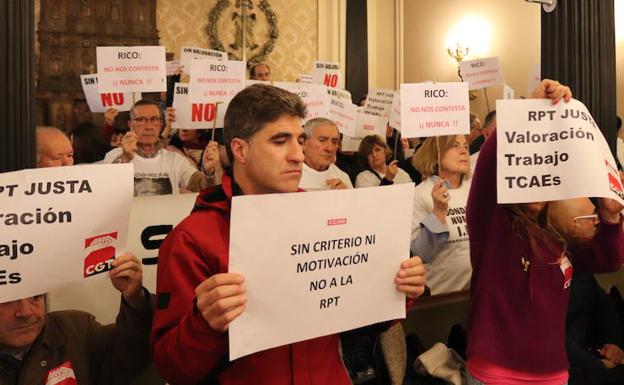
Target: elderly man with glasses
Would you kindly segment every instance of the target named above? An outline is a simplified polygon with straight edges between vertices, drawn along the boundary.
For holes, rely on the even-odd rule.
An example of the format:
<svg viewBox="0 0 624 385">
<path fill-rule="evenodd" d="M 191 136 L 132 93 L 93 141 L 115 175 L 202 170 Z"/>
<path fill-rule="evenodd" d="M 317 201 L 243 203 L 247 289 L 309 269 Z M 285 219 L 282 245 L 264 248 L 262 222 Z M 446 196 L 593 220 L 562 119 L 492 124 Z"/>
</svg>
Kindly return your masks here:
<svg viewBox="0 0 624 385">
<path fill-rule="evenodd" d="M 138 100 L 130 111 L 130 119 L 128 123 L 130 130 L 121 140 L 121 146 L 108 152 L 104 159 L 103 163 L 134 163 L 134 196 L 162 195 L 179 193 L 181 189 L 196 192 L 221 182 L 214 180 L 214 171 L 219 159 L 218 151 L 211 147 L 207 147 L 202 156 L 202 171 L 198 170 L 183 156 L 175 152 L 167 150 L 159 138 L 163 123 L 161 112 L 156 102 L 145 100 Z"/>
</svg>

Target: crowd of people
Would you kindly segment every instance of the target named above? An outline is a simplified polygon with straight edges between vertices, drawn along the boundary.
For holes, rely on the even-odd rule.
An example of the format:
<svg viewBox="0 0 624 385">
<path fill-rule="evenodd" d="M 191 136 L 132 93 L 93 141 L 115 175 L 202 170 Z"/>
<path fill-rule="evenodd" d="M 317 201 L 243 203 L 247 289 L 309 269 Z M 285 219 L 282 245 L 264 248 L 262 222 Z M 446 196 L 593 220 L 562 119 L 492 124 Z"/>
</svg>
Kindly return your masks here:
<svg viewBox="0 0 624 385">
<path fill-rule="evenodd" d="M 83 121 L 67 134 L 53 127 L 37 128 L 37 167 L 71 166 L 76 163 L 134 163 L 134 196 L 199 193 L 192 213 L 169 234 L 159 250 L 157 285 L 155 296 L 142 287 L 142 268 L 136 257 L 127 253 L 115 259 L 110 282 L 123 295 L 116 325 L 101 326 L 86 312 L 45 313 L 45 294 L 0 304 L 0 384 L 36 384 L 69 366 L 79 384 L 128 384 L 152 358 L 162 378 L 172 384 L 351 384 L 340 353 L 340 335 L 330 335 L 267 350 L 228 362 L 227 326 L 246 310 L 245 276 L 228 271 L 230 201 L 232 196 L 318 190 L 362 188 L 411 183 L 415 187 L 410 253 L 397 269 L 395 290 L 406 295 L 409 304 L 427 290 L 434 295 L 471 289 L 471 302 L 467 358 L 468 384 L 510 384 L 621 383 L 624 360 L 622 323 L 616 311 L 605 316 L 616 331 L 599 339 L 587 331 L 589 322 L 578 321 L 594 308 L 583 302 L 568 309 L 569 283 L 565 267 L 574 265 L 574 282 L 604 300 L 591 273 L 618 270 L 624 260 L 624 233 L 622 227 L 622 206 L 607 198 L 506 205 L 496 203 L 496 111 L 491 111 L 483 121 L 471 113 L 469 135 L 450 135 L 417 140 L 401 139 L 399 132 L 388 126 L 386 137 L 370 135 L 363 138 L 356 154 L 341 153 L 341 134 L 332 119 L 316 118 L 304 122 L 306 107 L 297 95 L 268 84 L 254 84 L 240 91 L 229 103 L 223 126 L 215 133 L 209 130 L 171 129 L 177 111 L 155 100 L 141 99 L 132 106 L 126 128 L 119 125 L 119 113 L 113 109 L 106 111 L 104 128 Z M 566 102 L 572 97 L 569 87 L 544 79 L 532 96 Z M 270 81 L 270 68 L 262 63 L 251 68 L 250 78 Z M 587 348 L 589 333 L 596 342 Z M 571 303 L 579 300 L 574 288 Z"/>
</svg>

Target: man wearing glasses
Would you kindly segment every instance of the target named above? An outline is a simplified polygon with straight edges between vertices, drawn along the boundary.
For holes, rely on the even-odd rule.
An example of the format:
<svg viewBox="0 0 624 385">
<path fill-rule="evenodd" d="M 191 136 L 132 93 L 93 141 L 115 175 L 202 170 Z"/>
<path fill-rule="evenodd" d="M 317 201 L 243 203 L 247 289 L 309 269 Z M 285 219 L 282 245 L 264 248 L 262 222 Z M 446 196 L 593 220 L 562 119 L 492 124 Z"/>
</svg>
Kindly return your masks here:
<svg viewBox="0 0 624 385">
<path fill-rule="evenodd" d="M 182 189 L 197 192 L 207 187 L 221 183 L 214 180 L 214 171 L 219 158 L 219 152 L 207 147 L 202 156 L 202 171 L 198 171 L 186 158 L 175 152 L 167 150 L 159 138 L 163 123 L 159 107 L 155 102 L 148 100 L 138 100 L 130 111 L 130 119 L 128 123 L 130 131 L 124 135 L 121 141 L 121 146 L 108 152 L 102 163 L 134 163 L 134 196 L 177 194 Z"/>
</svg>

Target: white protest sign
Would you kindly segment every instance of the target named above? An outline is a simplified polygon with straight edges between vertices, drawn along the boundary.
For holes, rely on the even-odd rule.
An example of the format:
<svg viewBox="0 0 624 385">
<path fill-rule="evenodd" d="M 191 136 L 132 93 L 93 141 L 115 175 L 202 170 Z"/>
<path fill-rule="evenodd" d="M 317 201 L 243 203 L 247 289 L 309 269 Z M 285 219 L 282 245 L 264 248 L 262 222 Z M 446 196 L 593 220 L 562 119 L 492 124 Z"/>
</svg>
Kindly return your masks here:
<svg viewBox="0 0 624 385">
<path fill-rule="evenodd" d="M 7 285 L 7 290 L 0 290 L 0 303 L 43 293 L 72 281 L 88 280 L 105 275 L 111 268 L 111 261 L 125 249 L 126 244 L 129 210 L 133 193 L 133 166 L 129 164 L 117 165 L 92 165 L 35 169 L 0 174 L 0 227 L 0 285 Z"/>
<path fill-rule="evenodd" d="M 313 83 L 313 75 L 311 74 L 300 74 L 298 78 L 298 82 L 305 83 L 309 83 L 307 84 Z"/>
<path fill-rule="evenodd" d="M 401 118 L 402 130 L 402 138 L 439 136 L 443 135 L 466 134 L 470 133 L 469 118 L 469 100 L 468 87 L 466 83 L 421 83 L 417 84 L 401 84 Z"/>
<path fill-rule="evenodd" d="M 459 64 L 463 80 L 469 83 L 470 90 L 486 88 L 502 84 L 504 83 L 500 68 L 500 63 L 498 57 L 491 57 L 490 58 L 462 61 Z"/>
<path fill-rule="evenodd" d="M 186 83 L 175 83 L 173 93 L 173 99 L 172 106 L 175 110 L 175 120 L 172 124 L 172 128 L 181 129 L 207 129 L 212 127 L 215 123 L 214 115 L 215 114 L 216 104 L 210 103 L 191 103 L 189 99 L 189 85 Z M 217 118 L 216 123 L 223 122 L 225 114 L 226 108 L 220 106 L 216 112 Z"/>
<path fill-rule="evenodd" d="M 287 90 L 300 96 L 307 108 L 307 114 L 303 122 L 319 117 L 330 119 L 329 107 L 330 101 L 326 88 L 326 87 L 314 84 L 297 83 L 287 82 L 275 82 L 274 86 Z"/>
<path fill-rule="evenodd" d="M 183 68 L 182 67 L 183 72 L 189 74 L 191 69 L 191 63 L 192 59 L 209 59 L 222 61 L 223 60 L 228 60 L 228 54 L 225 52 L 209 49 L 185 46 L 181 48 L 180 64 Z"/>
<path fill-rule="evenodd" d="M 340 73 L 340 63 L 325 62 L 315 61 L 313 69 L 313 83 L 326 86 L 326 87 L 337 88 L 341 89 L 344 88 L 342 80 Z"/>
<path fill-rule="evenodd" d="M 254 195 L 235 197 L 232 203 L 229 258 L 229 271 L 241 273 L 245 278 L 247 297 L 246 309 L 229 327 L 229 344 L 230 360 L 262 350 L 343 331 L 383 321 L 405 317 L 405 296 L 397 291 L 394 282 L 401 261 L 408 258 L 414 188 L 408 184 L 376 188 L 281 194 Z M 259 228 L 272 230 L 258 234 Z"/>
<path fill-rule="evenodd" d="M 164 46 L 142 46 L 124 47 L 96 47 L 97 63 L 97 71 L 99 79 L 100 92 L 167 92 L 166 77 L 166 58 Z"/>
<path fill-rule="evenodd" d="M 369 114 L 386 117 L 390 117 L 392 112 L 392 107 L 395 95 L 395 91 L 391 90 L 383 89 L 373 89 L 368 93 L 365 104 L 364 108 L 364 112 Z"/>
<path fill-rule="evenodd" d="M 352 103 L 351 95 L 348 91 L 329 88 L 326 89 L 330 100 L 329 111 L 331 120 L 335 123 L 340 132 L 345 135 L 354 136 L 357 116 L 357 106 Z"/>
<path fill-rule="evenodd" d="M 528 86 L 527 90 L 529 95 L 533 94 L 532 93 L 542 80 L 541 77 L 541 65 L 539 64 L 532 64 L 528 82 Z"/>
<path fill-rule="evenodd" d="M 506 84 L 505 84 L 503 88 L 503 99 L 514 99 L 514 93 L 515 95 L 514 89 Z"/>
<path fill-rule="evenodd" d="M 398 131 L 401 131 L 401 97 L 400 92 L 395 92 L 393 98 L 391 109 L 390 119 L 389 124 L 390 126 Z"/>
<path fill-rule="evenodd" d="M 129 111 L 133 105 L 133 100 L 138 101 L 142 97 L 140 93 L 112 93 L 100 93 L 98 83 L 98 79 L 97 74 L 92 74 L 88 75 L 81 75 L 81 82 L 83 89 L 90 111 L 94 113 L 101 113 L 106 112 L 107 109 L 114 108 L 120 112 Z"/>
<path fill-rule="evenodd" d="M 158 249 L 166 236 L 176 225 L 190 213 L 196 198 L 196 194 L 174 194 L 173 195 L 134 197 L 132 205 L 126 250 L 135 254 L 142 263 L 143 273 L 143 286 L 152 293 L 156 292 L 156 266 L 158 254 Z M 113 323 L 119 311 L 120 294 L 112 285 L 109 278 L 95 281 L 81 281 L 66 285 L 49 293 L 47 303 L 50 311 L 75 309 L 85 311 L 95 315 L 99 323 L 106 324 Z"/>
<path fill-rule="evenodd" d="M 180 74 L 181 70 L 181 65 L 179 61 L 166 61 L 166 75 L 169 76 Z"/>
<path fill-rule="evenodd" d="M 246 65 L 244 61 L 221 61 L 205 59 L 192 59 L 191 64 L 191 71 L 189 89 L 189 102 L 196 106 L 198 116 L 202 116 L 202 122 L 210 122 L 210 127 L 223 127 L 223 120 L 225 112 L 230 101 L 237 93 L 245 87 L 245 71 Z"/>
<path fill-rule="evenodd" d="M 362 110 L 357 113 L 355 136 L 343 136 L 341 148 L 341 152 L 357 152 L 361 141 L 365 136 L 372 135 L 379 135 L 385 142 L 386 138 L 386 134 L 387 118 L 368 114 L 365 114 Z"/>
<path fill-rule="evenodd" d="M 624 194 L 615 161 L 601 132 L 585 106 L 577 100 L 573 100 L 568 103 L 561 102 L 553 106 L 550 100 L 497 100 L 497 186 L 499 203 L 519 203 L 560 200 L 581 197 L 602 197 L 615 199 L 624 204 Z"/>
</svg>

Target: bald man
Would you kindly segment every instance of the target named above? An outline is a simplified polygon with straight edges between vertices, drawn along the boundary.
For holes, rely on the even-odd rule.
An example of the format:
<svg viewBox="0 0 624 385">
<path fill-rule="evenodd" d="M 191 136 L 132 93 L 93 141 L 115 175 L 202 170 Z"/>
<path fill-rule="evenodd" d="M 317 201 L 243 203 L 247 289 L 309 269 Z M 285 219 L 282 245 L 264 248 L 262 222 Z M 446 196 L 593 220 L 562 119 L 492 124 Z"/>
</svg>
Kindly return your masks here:
<svg viewBox="0 0 624 385">
<path fill-rule="evenodd" d="M 70 166 L 74 164 L 73 153 L 73 148 L 68 138 L 64 132 L 55 127 L 39 126 L 36 130 L 37 154 L 37 168 L 47 167 Z"/>
</svg>

